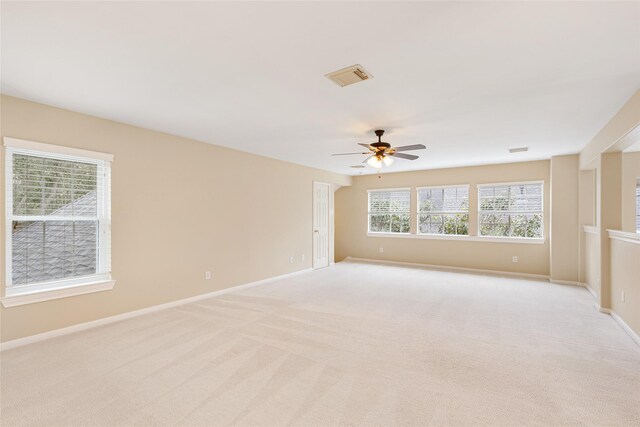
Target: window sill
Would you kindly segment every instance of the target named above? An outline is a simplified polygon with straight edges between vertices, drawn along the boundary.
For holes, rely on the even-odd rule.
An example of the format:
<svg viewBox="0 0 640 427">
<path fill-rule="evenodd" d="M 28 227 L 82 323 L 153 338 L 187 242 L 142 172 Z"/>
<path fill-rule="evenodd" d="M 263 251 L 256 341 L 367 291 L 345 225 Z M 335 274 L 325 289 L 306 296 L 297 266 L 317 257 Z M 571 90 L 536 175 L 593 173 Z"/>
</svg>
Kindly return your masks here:
<svg viewBox="0 0 640 427">
<path fill-rule="evenodd" d="M 529 244 L 545 244 L 545 238 L 514 238 L 506 237 L 484 236 L 452 235 L 424 234 L 392 233 L 367 233 L 367 237 L 397 238 L 414 239 L 439 240 L 464 241 L 481 242 Z"/>
<path fill-rule="evenodd" d="M 7 293 L 0 301 L 5 308 L 41 302 L 85 294 L 110 290 L 113 289 L 116 282 L 115 280 L 101 280 L 64 287 L 40 290 L 18 289 L 9 289 L 4 291 Z"/>
</svg>

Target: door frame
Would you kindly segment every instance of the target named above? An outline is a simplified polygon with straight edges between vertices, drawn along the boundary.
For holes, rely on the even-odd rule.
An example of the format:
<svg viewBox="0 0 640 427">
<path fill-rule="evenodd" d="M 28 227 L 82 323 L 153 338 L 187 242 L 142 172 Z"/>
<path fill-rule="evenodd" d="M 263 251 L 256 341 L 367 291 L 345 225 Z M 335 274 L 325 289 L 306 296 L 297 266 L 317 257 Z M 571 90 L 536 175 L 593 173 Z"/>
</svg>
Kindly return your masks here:
<svg viewBox="0 0 640 427">
<path fill-rule="evenodd" d="M 312 239 L 312 268 L 317 269 L 329 267 L 331 265 L 330 252 L 330 246 L 332 243 L 331 229 L 332 231 L 331 220 L 331 184 L 320 181 L 312 181 L 312 225 L 311 229 Z M 327 217 L 327 250 L 326 257 L 327 261 L 326 265 L 316 267 L 315 264 L 316 255 L 315 234 L 315 225 L 314 221 L 316 196 L 315 195 L 315 189 L 316 185 L 326 186 L 327 190 L 326 219 Z"/>
</svg>

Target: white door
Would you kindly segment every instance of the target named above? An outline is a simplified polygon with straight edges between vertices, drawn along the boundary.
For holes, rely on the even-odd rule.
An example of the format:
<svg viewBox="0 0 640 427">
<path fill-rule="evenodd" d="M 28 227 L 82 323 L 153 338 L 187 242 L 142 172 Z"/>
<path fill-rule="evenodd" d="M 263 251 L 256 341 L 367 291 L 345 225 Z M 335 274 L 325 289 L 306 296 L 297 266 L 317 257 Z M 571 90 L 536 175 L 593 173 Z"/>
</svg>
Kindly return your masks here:
<svg viewBox="0 0 640 427">
<path fill-rule="evenodd" d="M 315 182 L 313 184 L 313 268 L 316 269 L 329 266 L 329 195 L 330 185 L 325 183 Z"/>
</svg>

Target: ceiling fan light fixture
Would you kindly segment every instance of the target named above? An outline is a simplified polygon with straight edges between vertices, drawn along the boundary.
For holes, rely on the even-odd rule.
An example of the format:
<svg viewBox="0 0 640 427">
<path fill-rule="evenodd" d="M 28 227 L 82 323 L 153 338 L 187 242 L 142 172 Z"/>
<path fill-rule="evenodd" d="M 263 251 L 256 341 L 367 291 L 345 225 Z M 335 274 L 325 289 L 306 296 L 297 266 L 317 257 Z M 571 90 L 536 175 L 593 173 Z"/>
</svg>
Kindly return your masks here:
<svg viewBox="0 0 640 427">
<path fill-rule="evenodd" d="M 384 133 L 384 129 L 376 129 L 375 133 L 379 141 L 369 144 L 358 142 L 357 145 L 364 147 L 369 151 L 363 152 L 341 153 L 332 154 L 332 156 L 353 155 L 365 155 L 369 156 L 362 161 L 362 166 L 366 163 L 370 166 L 376 169 L 380 169 L 384 166 L 389 167 L 393 164 L 396 158 L 400 158 L 406 160 L 416 160 L 420 156 L 404 153 L 405 151 L 421 150 L 427 148 L 422 144 L 417 144 L 392 147 L 390 143 L 384 142 L 381 139 Z"/>
<path fill-rule="evenodd" d="M 375 156 L 373 157 L 371 157 L 367 162 L 370 166 L 376 168 L 376 169 L 380 169 L 382 167 L 382 163 L 383 164 L 381 159 Z"/>
</svg>

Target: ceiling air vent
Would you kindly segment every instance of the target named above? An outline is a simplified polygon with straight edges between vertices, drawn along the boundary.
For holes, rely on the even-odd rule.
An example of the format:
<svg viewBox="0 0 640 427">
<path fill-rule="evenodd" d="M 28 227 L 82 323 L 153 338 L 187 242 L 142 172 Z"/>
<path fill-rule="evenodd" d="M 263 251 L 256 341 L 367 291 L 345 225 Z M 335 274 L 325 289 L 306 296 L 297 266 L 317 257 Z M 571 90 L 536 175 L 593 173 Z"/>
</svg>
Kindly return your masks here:
<svg viewBox="0 0 640 427">
<path fill-rule="evenodd" d="M 509 149 L 509 153 L 527 152 L 529 148 L 530 147 L 521 147 L 517 148 L 513 148 Z"/>
<path fill-rule="evenodd" d="M 326 77 L 333 81 L 337 84 L 342 87 L 346 86 L 366 80 L 371 79 L 373 76 L 366 71 L 361 65 L 356 64 L 356 65 L 349 67 L 327 74 L 326 73 Z"/>
</svg>

